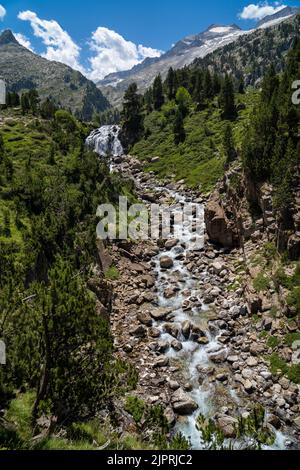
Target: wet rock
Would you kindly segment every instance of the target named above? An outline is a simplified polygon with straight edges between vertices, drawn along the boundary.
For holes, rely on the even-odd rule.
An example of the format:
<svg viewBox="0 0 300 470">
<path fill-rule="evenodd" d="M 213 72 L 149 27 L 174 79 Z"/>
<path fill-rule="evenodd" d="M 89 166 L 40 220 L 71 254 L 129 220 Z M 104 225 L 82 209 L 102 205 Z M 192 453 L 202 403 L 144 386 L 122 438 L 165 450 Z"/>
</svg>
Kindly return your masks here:
<svg viewBox="0 0 300 470">
<path fill-rule="evenodd" d="M 182 323 L 182 328 L 181 326 L 183 336 L 187 339 L 189 338 L 191 329 L 191 324 L 188 320 Z"/>
<path fill-rule="evenodd" d="M 281 426 L 281 422 L 279 418 L 275 415 L 273 414 L 269 414 L 267 418 L 267 423 L 274 427 L 274 428 L 278 430 Z"/>
<path fill-rule="evenodd" d="M 153 321 L 150 315 L 147 311 L 142 311 L 137 314 L 137 318 L 139 322 L 146 326 L 151 327 L 153 322 Z"/>
<path fill-rule="evenodd" d="M 206 345 L 210 342 L 209 341 L 207 337 L 202 337 L 198 338 L 197 342 L 201 345 Z"/>
<path fill-rule="evenodd" d="M 182 343 L 177 340 L 173 340 L 171 344 L 171 346 L 175 351 L 179 351 L 183 349 L 183 347 Z"/>
<path fill-rule="evenodd" d="M 216 375 L 216 380 L 222 382 L 228 381 L 227 380 L 227 374 L 223 373 L 220 373 Z"/>
<path fill-rule="evenodd" d="M 165 332 L 177 339 L 179 335 L 179 327 L 177 325 L 170 323 L 166 323 L 163 327 Z"/>
<path fill-rule="evenodd" d="M 186 382 L 188 383 L 185 383 L 183 387 L 184 391 L 189 392 L 191 392 L 193 389 L 193 387 L 191 383 L 190 382 Z"/>
<path fill-rule="evenodd" d="M 150 311 L 150 315 L 151 315 L 153 319 L 158 320 L 164 320 L 171 312 L 172 311 L 168 308 L 154 308 Z"/>
<path fill-rule="evenodd" d="M 217 363 L 221 363 L 225 361 L 227 357 L 227 352 L 226 350 L 223 350 L 209 354 L 209 358 L 212 362 Z"/>
<path fill-rule="evenodd" d="M 196 402 L 186 393 L 180 388 L 171 396 L 171 401 L 173 409 L 177 414 L 182 415 L 189 415 L 191 414 L 198 409 L 198 406 Z"/>
<path fill-rule="evenodd" d="M 166 250 L 170 250 L 175 247 L 178 243 L 179 241 L 176 239 L 171 239 L 167 241 L 166 240 L 165 246 Z"/>
<path fill-rule="evenodd" d="M 154 327 L 152 327 L 149 331 L 149 336 L 153 338 L 157 338 L 160 337 L 161 334 L 159 329 Z"/>
<path fill-rule="evenodd" d="M 172 258 L 168 256 L 162 256 L 160 259 L 160 265 L 162 269 L 169 269 L 173 267 L 174 266 L 174 262 Z"/>
<path fill-rule="evenodd" d="M 198 326 L 192 325 L 190 335 L 190 339 L 193 341 L 198 341 L 199 338 L 207 337 L 206 336 L 205 334 Z"/>
<path fill-rule="evenodd" d="M 168 299 L 173 297 L 175 296 L 177 291 L 178 291 L 178 288 L 174 287 L 167 287 L 169 288 L 165 289 L 164 293 L 164 297 Z"/>
</svg>

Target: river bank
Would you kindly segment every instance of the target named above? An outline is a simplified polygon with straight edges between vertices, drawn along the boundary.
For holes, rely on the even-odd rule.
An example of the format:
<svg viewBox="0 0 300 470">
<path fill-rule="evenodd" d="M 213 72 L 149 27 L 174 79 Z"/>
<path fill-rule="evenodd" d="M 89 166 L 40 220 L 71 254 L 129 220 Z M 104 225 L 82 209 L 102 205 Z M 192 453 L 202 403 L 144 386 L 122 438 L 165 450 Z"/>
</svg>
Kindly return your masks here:
<svg viewBox="0 0 300 470">
<path fill-rule="evenodd" d="M 150 404 L 164 404 L 167 420 L 191 440 L 193 448 L 201 449 L 200 435 L 196 427 L 196 420 L 199 413 L 214 419 L 228 438 L 234 437 L 238 416 L 249 416 L 255 401 L 260 403 L 267 409 L 267 423 L 276 434 L 275 448 L 285 449 L 297 446 L 299 431 L 296 423 L 299 407 L 299 387 L 287 379 L 271 372 L 268 357 L 270 350 L 266 345 L 263 331 L 276 327 L 276 319 L 270 320 L 263 315 L 258 319 L 252 316 L 245 298 L 246 285 L 236 285 L 237 277 L 247 277 L 243 249 L 233 249 L 230 253 L 209 243 L 205 235 L 204 212 L 202 210 L 203 246 L 197 251 L 188 249 L 191 239 L 189 235 L 183 240 L 133 243 L 123 242 L 113 248 L 112 258 L 121 276 L 114 284 L 114 297 L 111 324 L 117 350 L 120 357 L 133 363 L 139 372 L 139 381 L 136 394 Z M 124 159 L 116 158 L 112 169 L 133 180 L 137 193 L 144 201 L 153 198 L 157 203 L 174 205 L 191 200 L 201 202 L 201 196 L 186 188 L 180 183 L 171 183 L 161 187 L 153 174 L 144 174 L 140 162 L 128 156 Z"/>
</svg>

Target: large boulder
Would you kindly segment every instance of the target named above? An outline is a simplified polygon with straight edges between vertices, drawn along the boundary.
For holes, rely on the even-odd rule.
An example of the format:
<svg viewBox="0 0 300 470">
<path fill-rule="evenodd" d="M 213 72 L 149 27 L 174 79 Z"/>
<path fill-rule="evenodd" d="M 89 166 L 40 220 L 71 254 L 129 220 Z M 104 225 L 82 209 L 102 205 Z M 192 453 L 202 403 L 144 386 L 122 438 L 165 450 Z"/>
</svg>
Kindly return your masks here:
<svg viewBox="0 0 300 470">
<path fill-rule="evenodd" d="M 191 414 L 198 409 L 198 406 L 196 402 L 186 393 L 180 388 L 172 395 L 171 400 L 172 406 L 175 412 L 180 415 L 189 415 Z"/>
<path fill-rule="evenodd" d="M 224 210 L 217 199 L 218 198 L 214 198 L 208 202 L 205 211 L 205 220 L 206 228 L 209 239 L 213 242 L 221 245 L 227 248 L 231 248 L 237 245 L 236 237 L 233 229 L 226 215 Z"/>
</svg>

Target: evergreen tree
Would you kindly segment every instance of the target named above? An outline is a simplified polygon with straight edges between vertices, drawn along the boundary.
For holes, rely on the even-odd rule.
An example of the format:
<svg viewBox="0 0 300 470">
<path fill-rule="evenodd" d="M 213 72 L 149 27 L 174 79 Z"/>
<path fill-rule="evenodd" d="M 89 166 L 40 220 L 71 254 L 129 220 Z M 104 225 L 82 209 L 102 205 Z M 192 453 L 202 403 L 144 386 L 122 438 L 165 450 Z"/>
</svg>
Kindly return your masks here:
<svg viewBox="0 0 300 470">
<path fill-rule="evenodd" d="M 144 96 L 144 103 L 146 111 L 148 114 L 152 112 L 153 110 L 153 90 L 151 86 L 145 93 Z"/>
<path fill-rule="evenodd" d="M 40 114 L 43 119 L 53 119 L 57 110 L 57 108 L 53 102 L 50 98 L 48 98 L 41 104 L 40 109 Z"/>
<path fill-rule="evenodd" d="M 174 133 L 174 141 L 176 145 L 185 141 L 186 136 L 184 126 L 184 121 L 183 116 L 179 108 L 178 108 L 176 112 L 173 131 Z"/>
<path fill-rule="evenodd" d="M 144 130 L 144 119 L 142 113 L 142 105 L 141 98 L 137 92 L 137 85 L 133 82 L 128 88 L 124 96 L 123 109 L 121 114 L 122 122 L 122 135 L 124 142 L 127 147 L 132 145 L 136 142 L 142 137 Z"/>
<path fill-rule="evenodd" d="M 176 102 L 178 106 L 180 113 L 184 119 L 184 117 L 186 117 L 189 111 L 189 107 L 191 104 L 192 100 L 190 95 L 187 89 L 183 87 L 179 87 L 177 91 L 176 96 Z"/>
<path fill-rule="evenodd" d="M 245 86 L 244 77 L 242 76 L 239 81 L 238 89 L 238 93 L 243 94 L 245 93 Z"/>
<path fill-rule="evenodd" d="M 232 120 L 236 118 L 237 114 L 235 103 L 234 91 L 232 79 L 226 74 L 225 78 L 222 85 L 221 93 L 220 98 L 220 102 L 222 109 L 222 115 L 223 119 L 225 119 Z"/>
<path fill-rule="evenodd" d="M 228 123 L 226 126 L 224 134 L 223 142 L 223 146 L 226 159 L 226 166 L 227 166 L 233 161 L 234 161 L 237 155 L 235 149 L 231 125 Z"/>
<path fill-rule="evenodd" d="M 28 97 L 30 109 L 33 114 L 36 115 L 38 110 L 38 106 L 40 101 L 38 93 L 36 89 L 33 89 L 28 92 Z"/>
<path fill-rule="evenodd" d="M 169 100 L 171 100 L 175 98 L 176 91 L 175 88 L 175 75 L 174 71 L 172 67 L 170 67 L 166 80 L 167 94 Z"/>
<path fill-rule="evenodd" d="M 27 114 L 30 110 L 30 102 L 29 100 L 28 93 L 23 93 L 21 97 L 21 103 L 22 113 L 23 115 Z"/>
<path fill-rule="evenodd" d="M 155 110 L 158 111 L 159 111 L 164 103 L 164 99 L 162 82 L 161 77 L 159 74 L 155 79 L 153 85 L 153 105 Z"/>
<path fill-rule="evenodd" d="M 204 93 L 205 99 L 211 99 L 213 96 L 213 86 L 211 74 L 209 70 L 208 69 L 205 71 L 204 78 Z"/>
</svg>

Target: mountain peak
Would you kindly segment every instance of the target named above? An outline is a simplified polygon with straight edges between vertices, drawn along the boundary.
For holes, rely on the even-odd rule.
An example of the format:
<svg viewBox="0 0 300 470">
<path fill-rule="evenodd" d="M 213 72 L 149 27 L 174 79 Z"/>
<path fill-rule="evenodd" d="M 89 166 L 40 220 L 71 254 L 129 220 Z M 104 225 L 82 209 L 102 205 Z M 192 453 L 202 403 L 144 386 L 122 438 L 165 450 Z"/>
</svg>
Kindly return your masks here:
<svg viewBox="0 0 300 470">
<path fill-rule="evenodd" d="M 19 45 L 18 41 L 16 39 L 11 30 L 4 30 L 0 36 L 0 45 L 4 45 L 11 44 L 11 43 Z"/>
<path fill-rule="evenodd" d="M 226 34 L 231 32 L 234 30 L 241 30 L 241 28 L 235 24 L 227 25 L 216 24 L 212 24 L 203 32 L 205 33 L 224 34 Z"/>
</svg>

